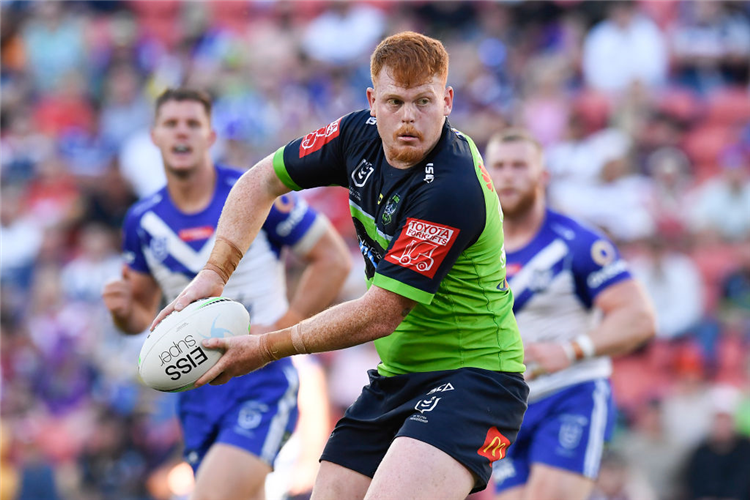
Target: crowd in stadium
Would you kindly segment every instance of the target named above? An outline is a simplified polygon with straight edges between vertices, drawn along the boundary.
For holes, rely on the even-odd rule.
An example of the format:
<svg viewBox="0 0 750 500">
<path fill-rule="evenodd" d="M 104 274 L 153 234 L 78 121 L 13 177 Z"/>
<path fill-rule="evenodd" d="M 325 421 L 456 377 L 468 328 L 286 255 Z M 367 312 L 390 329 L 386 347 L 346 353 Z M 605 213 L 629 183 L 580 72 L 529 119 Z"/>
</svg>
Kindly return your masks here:
<svg viewBox="0 0 750 500">
<path fill-rule="evenodd" d="M 711 497 L 750 498 L 750 221 L 750 6 L 747 2 L 697 1 L 406 2 L 244 1 L 184 2 L 168 1 L 3 2 L 0 86 L 1 212 L 2 229 L 0 499 L 183 499 L 185 481 L 177 477 L 181 437 L 174 416 L 174 398 L 138 384 L 135 363 L 144 337 L 119 335 L 100 299 L 103 284 L 121 272 L 120 237 L 124 213 L 134 201 L 164 185 L 161 158 L 149 139 L 154 97 L 166 88 L 184 85 L 208 90 L 214 98 L 213 125 L 220 137 L 213 153 L 217 162 L 248 167 L 282 145 L 367 104 L 365 90 L 370 83 L 369 55 L 383 36 L 409 29 L 441 39 L 452 58 L 448 83 L 457 91 L 450 123 L 473 138 L 482 151 L 491 135 L 508 125 L 525 127 L 544 144 L 552 206 L 600 227 L 616 241 L 654 302 L 658 321 L 657 339 L 615 363 L 614 392 L 619 408 L 616 436 L 605 457 L 593 498 L 642 500 Z M 373 348 L 363 346 L 316 357 L 326 373 L 332 417 L 338 418 L 367 381 L 365 371 L 378 362 Z M 327 215 L 350 245 L 356 266 L 339 300 L 360 296 L 365 285 L 345 189 L 324 188 L 303 193 L 310 204 Z M 289 261 L 292 282 L 299 263 Z"/>
</svg>

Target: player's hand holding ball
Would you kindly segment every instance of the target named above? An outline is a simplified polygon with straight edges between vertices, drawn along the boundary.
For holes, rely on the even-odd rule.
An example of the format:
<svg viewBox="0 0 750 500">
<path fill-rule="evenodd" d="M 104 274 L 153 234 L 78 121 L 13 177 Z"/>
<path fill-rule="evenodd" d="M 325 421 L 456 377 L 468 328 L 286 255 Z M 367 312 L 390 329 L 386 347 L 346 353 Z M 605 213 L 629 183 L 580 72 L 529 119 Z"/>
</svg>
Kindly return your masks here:
<svg viewBox="0 0 750 500">
<path fill-rule="evenodd" d="M 178 392 L 194 388 L 196 380 L 210 371 L 213 375 L 207 378 L 206 382 L 217 376 L 225 364 L 217 365 L 224 358 L 223 351 L 229 347 L 226 342 L 243 338 L 258 338 L 248 335 L 250 317 L 244 305 L 224 297 L 213 297 L 192 302 L 182 310 L 172 313 L 156 326 L 144 343 L 139 358 L 139 373 L 146 384 L 155 389 L 167 392 Z"/>
<path fill-rule="evenodd" d="M 170 314 L 175 311 L 181 311 L 196 300 L 211 297 L 219 297 L 223 291 L 226 282 L 215 272 L 211 270 L 202 269 L 181 293 L 157 315 L 150 327 L 151 332 Z"/>
<path fill-rule="evenodd" d="M 203 341 L 203 346 L 212 350 L 217 349 L 224 352 L 219 361 L 199 379 L 195 382 L 195 386 L 199 387 L 208 383 L 212 385 L 220 385 L 228 382 L 231 378 L 247 374 L 264 366 L 273 360 L 261 345 L 260 335 L 245 335 L 247 336 L 218 339 L 214 338 Z"/>
</svg>

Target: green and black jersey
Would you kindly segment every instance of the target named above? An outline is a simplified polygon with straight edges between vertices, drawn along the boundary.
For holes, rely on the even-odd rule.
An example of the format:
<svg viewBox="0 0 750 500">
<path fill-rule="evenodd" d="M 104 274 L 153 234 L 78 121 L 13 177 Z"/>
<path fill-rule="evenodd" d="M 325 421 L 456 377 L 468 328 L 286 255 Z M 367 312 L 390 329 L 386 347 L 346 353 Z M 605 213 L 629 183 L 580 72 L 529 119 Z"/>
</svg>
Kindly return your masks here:
<svg viewBox="0 0 750 500">
<path fill-rule="evenodd" d="M 279 149 L 272 160 L 277 176 L 290 188 L 296 190 L 320 186 L 337 185 L 349 188 L 349 204 L 365 263 L 367 282 L 412 299 L 418 303 L 392 335 L 374 341 L 381 359 L 378 371 L 385 376 L 472 367 L 505 372 L 524 372 L 523 348 L 512 310 L 513 298 L 505 280 L 505 256 L 503 246 L 502 216 L 498 199 L 478 151 L 471 139 L 450 127 L 447 120 L 438 144 L 422 162 L 408 169 L 396 169 L 387 163 L 374 118 L 365 110 L 352 113 Z"/>
</svg>

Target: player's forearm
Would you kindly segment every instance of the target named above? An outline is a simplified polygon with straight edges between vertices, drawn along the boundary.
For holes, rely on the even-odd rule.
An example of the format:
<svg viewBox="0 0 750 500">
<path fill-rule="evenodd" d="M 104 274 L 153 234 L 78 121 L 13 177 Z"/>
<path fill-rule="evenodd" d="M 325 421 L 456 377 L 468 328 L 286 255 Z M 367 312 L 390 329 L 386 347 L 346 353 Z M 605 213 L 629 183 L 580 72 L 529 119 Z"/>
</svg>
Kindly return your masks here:
<svg viewBox="0 0 750 500">
<path fill-rule="evenodd" d="M 655 316 L 649 304 L 644 301 L 640 301 L 617 309 L 606 314 L 601 323 L 597 328 L 589 333 L 592 342 L 597 356 L 613 356 L 622 355 L 632 351 L 653 337 L 656 330 Z"/>
<path fill-rule="evenodd" d="M 215 244 L 206 266 L 221 276 L 225 283 L 236 267 L 245 251 L 257 235 L 270 210 L 275 198 L 287 192 L 276 176 L 272 163 L 272 157 L 268 156 L 262 160 L 242 176 L 233 187 L 226 201 L 217 227 Z"/>
<path fill-rule="evenodd" d="M 330 254 L 323 258 L 316 259 L 307 266 L 301 277 L 295 293 L 290 303 L 290 314 L 281 319 L 287 323 L 277 322 L 278 327 L 285 327 L 290 326 L 321 311 L 326 307 L 331 304 L 338 294 L 351 268 L 351 260 L 348 254 L 344 249 L 344 253 Z"/>
<path fill-rule="evenodd" d="M 260 341 L 265 346 L 270 359 L 277 359 L 295 354 L 324 352 L 341 349 L 365 343 L 391 334 L 411 310 L 411 305 L 400 310 L 396 310 L 393 303 L 386 303 L 368 292 L 363 297 L 334 306 L 295 326 L 280 331 L 264 334 Z"/>
</svg>

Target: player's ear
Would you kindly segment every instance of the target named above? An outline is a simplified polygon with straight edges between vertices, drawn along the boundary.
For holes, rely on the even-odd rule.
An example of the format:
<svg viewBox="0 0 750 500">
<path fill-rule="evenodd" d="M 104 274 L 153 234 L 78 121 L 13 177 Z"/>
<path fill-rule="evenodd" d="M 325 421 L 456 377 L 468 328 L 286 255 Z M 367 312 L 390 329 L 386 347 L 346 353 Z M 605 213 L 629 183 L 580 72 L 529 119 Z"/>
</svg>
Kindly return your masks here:
<svg viewBox="0 0 750 500">
<path fill-rule="evenodd" d="M 209 146 L 213 146 L 216 141 L 217 137 L 217 134 L 215 130 L 213 129 L 211 129 L 209 137 Z"/>
<path fill-rule="evenodd" d="M 453 87 L 449 86 L 445 88 L 444 95 L 444 116 L 449 116 L 452 110 L 454 93 Z"/>
<path fill-rule="evenodd" d="M 375 98 L 375 92 L 373 88 L 372 87 L 368 87 L 366 93 L 368 101 L 370 108 L 370 115 L 374 117 L 376 116 L 375 107 L 374 108 Z"/>
</svg>

